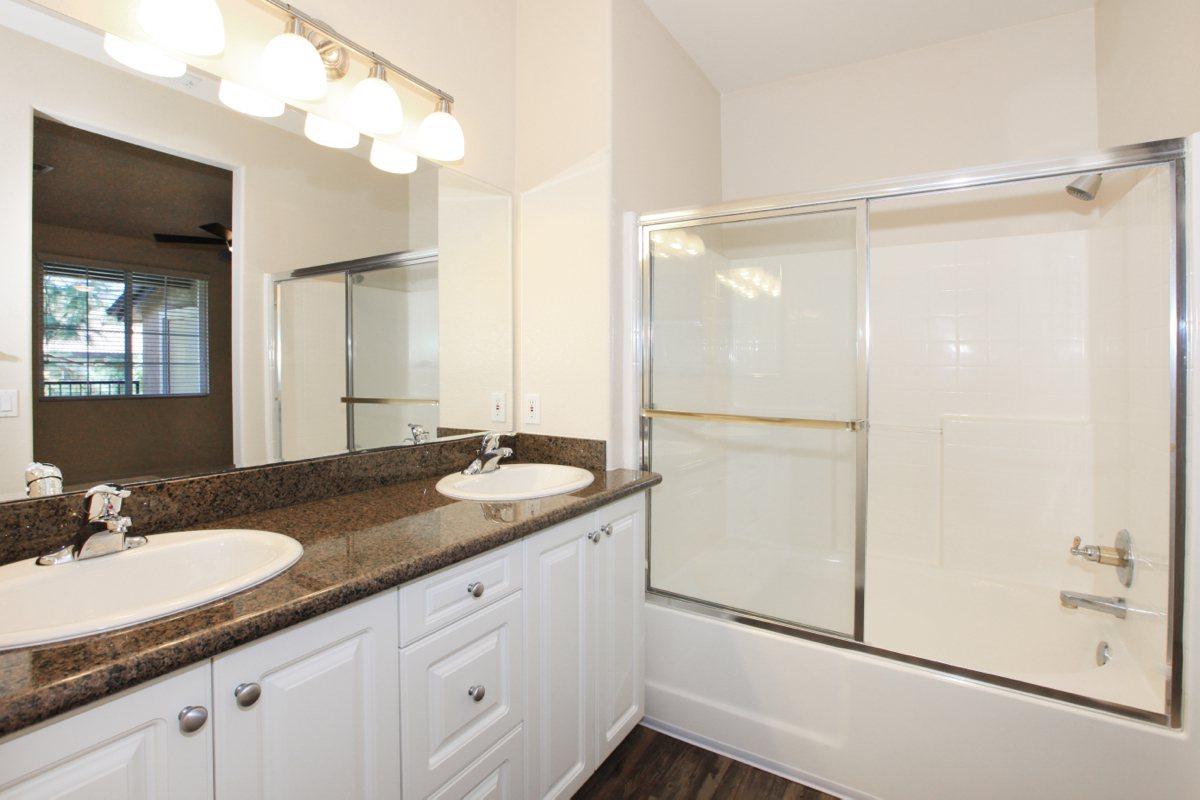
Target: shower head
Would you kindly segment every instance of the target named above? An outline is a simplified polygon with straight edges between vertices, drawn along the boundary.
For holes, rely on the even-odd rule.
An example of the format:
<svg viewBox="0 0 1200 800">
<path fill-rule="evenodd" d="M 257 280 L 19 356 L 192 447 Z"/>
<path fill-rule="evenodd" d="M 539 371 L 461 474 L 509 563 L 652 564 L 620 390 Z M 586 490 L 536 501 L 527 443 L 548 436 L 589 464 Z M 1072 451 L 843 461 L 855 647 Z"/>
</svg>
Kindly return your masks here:
<svg viewBox="0 0 1200 800">
<path fill-rule="evenodd" d="M 1102 180 L 1102 173 L 1090 173 L 1080 176 L 1070 183 L 1066 188 L 1067 193 L 1073 197 L 1080 200 L 1089 202 L 1094 200 L 1099 190 Z"/>
</svg>

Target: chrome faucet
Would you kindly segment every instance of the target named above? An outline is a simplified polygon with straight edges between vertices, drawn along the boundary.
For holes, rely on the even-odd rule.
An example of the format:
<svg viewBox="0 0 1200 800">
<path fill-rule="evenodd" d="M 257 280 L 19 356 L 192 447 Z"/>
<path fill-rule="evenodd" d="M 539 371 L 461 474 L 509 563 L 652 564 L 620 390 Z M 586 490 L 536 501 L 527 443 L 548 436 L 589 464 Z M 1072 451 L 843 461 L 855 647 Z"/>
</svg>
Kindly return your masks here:
<svg viewBox="0 0 1200 800">
<path fill-rule="evenodd" d="M 38 558 L 37 565 L 55 565 L 102 556 L 144 545 L 147 541 L 145 537 L 126 535 L 132 524 L 130 517 L 120 515 L 122 501 L 130 496 L 130 490 L 111 484 L 101 484 L 88 490 L 84 497 L 88 507 L 88 522 L 92 525 L 102 525 L 103 529 L 82 535 L 74 542 Z"/>
<path fill-rule="evenodd" d="M 428 442 L 432 435 L 421 425 L 414 423 L 409 423 L 408 426 L 410 429 L 410 437 L 406 441 L 415 444 L 419 444 Z"/>
<path fill-rule="evenodd" d="M 1109 614 L 1123 620 L 1127 614 L 1127 605 L 1124 597 L 1106 597 L 1068 591 L 1060 591 L 1060 602 L 1064 607 L 1072 609 L 1083 608 Z"/>
<path fill-rule="evenodd" d="M 513 452 L 511 448 L 499 446 L 501 433 L 489 432 L 484 435 L 478 456 L 461 473 L 465 475 L 471 475 L 488 473 L 498 469 L 500 459 L 512 456 Z"/>
</svg>

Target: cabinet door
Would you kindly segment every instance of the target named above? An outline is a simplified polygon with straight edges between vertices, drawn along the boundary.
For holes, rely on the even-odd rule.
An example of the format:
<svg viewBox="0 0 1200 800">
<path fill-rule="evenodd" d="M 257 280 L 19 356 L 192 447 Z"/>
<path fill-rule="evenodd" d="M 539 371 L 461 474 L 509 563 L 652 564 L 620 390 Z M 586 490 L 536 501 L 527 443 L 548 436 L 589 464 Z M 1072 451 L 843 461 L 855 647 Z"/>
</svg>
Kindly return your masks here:
<svg viewBox="0 0 1200 800">
<path fill-rule="evenodd" d="M 220 800 L 275 798 L 326 800 L 330 798 L 396 798 L 399 794 L 398 612 L 395 592 L 387 592 L 218 656 L 213 663 L 214 711 L 216 727 L 216 797 Z M 242 707 L 235 696 L 236 687 L 256 683 L 260 693 L 256 702 Z"/>
<path fill-rule="evenodd" d="M 597 739 L 596 764 L 602 763 L 639 721 L 644 714 L 643 653 L 643 626 L 645 571 L 645 496 L 640 493 L 600 509 L 599 516 L 601 534 L 598 545 L 592 548 L 592 617 L 593 647 L 592 672 L 595 684 Z"/>
<path fill-rule="evenodd" d="M 588 585 L 591 550 L 597 548 L 587 536 L 597 528 L 594 513 L 559 525 L 526 539 L 526 592 L 528 659 L 528 713 L 527 798 L 569 798 L 586 781 L 593 768 L 594 707 L 589 682 Z"/>
<path fill-rule="evenodd" d="M 133 800 L 139 798 L 166 800 L 199 800 L 212 797 L 212 721 L 192 733 L 182 733 L 178 714 L 187 706 L 210 708 L 210 665 L 204 662 L 112 699 L 105 700 L 81 712 L 0 743 L 0 797 L 4 800 L 96 800 Z"/>
</svg>

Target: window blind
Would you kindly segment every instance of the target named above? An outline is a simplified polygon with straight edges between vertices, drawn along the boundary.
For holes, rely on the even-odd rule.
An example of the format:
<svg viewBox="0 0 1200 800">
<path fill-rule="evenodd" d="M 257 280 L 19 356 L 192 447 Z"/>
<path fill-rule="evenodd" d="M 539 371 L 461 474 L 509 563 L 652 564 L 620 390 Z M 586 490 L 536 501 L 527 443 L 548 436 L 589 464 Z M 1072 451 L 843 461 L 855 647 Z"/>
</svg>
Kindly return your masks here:
<svg viewBox="0 0 1200 800">
<path fill-rule="evenodd" d="M 208 394 L 209 387 L 208 281 L 139 271 L 45 263 L 42 282 L 43 298 L 42 369 L 43 397 L 163 396 Z"/>
</svg>

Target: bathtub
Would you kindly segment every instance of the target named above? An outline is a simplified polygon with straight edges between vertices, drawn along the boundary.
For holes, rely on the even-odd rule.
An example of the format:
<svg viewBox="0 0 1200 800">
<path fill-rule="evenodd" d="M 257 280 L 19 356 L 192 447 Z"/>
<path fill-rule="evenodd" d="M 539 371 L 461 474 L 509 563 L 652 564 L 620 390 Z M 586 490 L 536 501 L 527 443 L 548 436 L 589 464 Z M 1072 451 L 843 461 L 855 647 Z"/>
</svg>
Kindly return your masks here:
<svg viewBox="0 0 1200 800">
<path fill-rule="evenodd" d="M 1165 617 L 1160 611 L 1131 609 L 1124 620 L 1085 609 L 1063 609 L 1056 588 L 1011 582 L 883 557 L 868 559 L 865 598 L 865 642 L 872 646 L 1161 714 L 1166 703 L 1167 650 Z M 1102 665 L 1096 661 L 1099 643 L 1108 643 L 1109 659 Z"/>
</svg>

